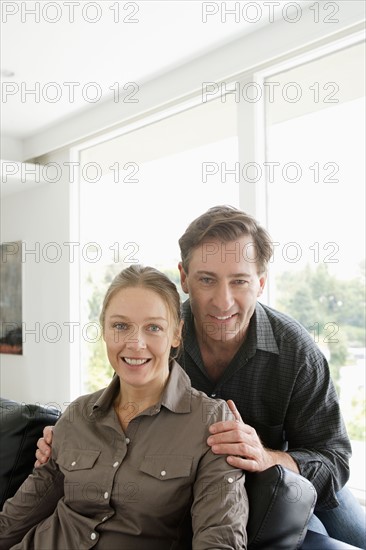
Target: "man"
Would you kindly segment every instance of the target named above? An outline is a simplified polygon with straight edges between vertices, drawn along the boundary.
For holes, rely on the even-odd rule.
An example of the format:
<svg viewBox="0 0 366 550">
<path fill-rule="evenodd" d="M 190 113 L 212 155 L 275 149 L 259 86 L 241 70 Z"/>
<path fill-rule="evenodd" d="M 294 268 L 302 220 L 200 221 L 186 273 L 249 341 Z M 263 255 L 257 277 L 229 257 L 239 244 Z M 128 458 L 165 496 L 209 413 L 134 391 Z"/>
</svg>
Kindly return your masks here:
<svg viewBox="0 0 366 550">
<path fill-rule="evenodd" d="M 341 415 L 337 397 L 326 360 L 305 329 L 293 319 L 257 302 L 265 286 L 268 264 L 273 252 L 270 235 L 252 217 L 232 207 L 219 206 L 210 209 L 191 223 L 179 241 L 182 259 L 179 265 L 182 288 L 190 297 L 184 304 L 184 351 L 178 360 L 191 378 L 193 386 L 211 396 L 227 400 L 237 420 L 217 423 L 211 426 L 208 442 L 214 453 L 225 454 L 230 464 L 251 472 L 262 471 L 275 464 L 280 464 L 308 478 L 314 485 L 318 496 L 316 512 L 332 537 L 363 548 L 365 540 L 362 511 L 348 490 L 342 489 L 349 478 L 348 460 L 351 455 L 351 447 Z M 42 451 L 49 451 L 44 440 L 40 440 L 37 453 L 38 463 L 46 461 Z M 317 528 L 314 517 L 311 524 L 313 530 L 322 530 Z M 51 432 L 46 432 L 45 439 L 51 441 Z M 348 498 L 347 505 L 343 505 L 344 498 Z M 351 511 L 351 520 L 345 515 Z"/>
</svg>

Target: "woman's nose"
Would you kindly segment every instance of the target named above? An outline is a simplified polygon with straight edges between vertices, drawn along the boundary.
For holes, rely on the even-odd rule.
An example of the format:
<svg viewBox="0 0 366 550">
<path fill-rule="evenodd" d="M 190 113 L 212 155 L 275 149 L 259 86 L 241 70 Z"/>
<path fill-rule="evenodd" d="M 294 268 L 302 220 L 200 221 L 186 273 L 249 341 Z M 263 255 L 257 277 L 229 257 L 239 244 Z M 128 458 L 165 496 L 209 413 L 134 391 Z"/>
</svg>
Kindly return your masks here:
<svg viewBox="0 0 366 550">
<path fill-rule="evenodd" d="M 134 329 L 131 333 L 127 338 L 126 344 L 129 349 L 139 350 L 140 349 L 144 349 L 146 348 L 146 344 L 144 336 L 143 331 L 138 328 L 139 327 L 134 327 Z"/>
</svg>

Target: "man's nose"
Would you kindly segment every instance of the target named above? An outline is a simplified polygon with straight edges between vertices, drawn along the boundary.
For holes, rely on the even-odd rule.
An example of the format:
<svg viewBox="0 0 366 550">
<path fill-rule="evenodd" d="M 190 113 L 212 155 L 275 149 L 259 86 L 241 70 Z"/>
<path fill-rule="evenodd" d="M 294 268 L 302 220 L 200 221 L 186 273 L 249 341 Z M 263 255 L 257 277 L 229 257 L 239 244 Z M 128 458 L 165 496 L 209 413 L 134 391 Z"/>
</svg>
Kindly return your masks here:
<svg viewBox="0 0 366 550">
<path fill-rule="evenodd" d="M 214 304 L 218 310 L 222 313 L 227 312 L 231 308 L 234 303 L 234 299 L 232 293 L 229 283 L 224 282 L 216 286 L 214 293 L 213 300 Z"/>
</svg>

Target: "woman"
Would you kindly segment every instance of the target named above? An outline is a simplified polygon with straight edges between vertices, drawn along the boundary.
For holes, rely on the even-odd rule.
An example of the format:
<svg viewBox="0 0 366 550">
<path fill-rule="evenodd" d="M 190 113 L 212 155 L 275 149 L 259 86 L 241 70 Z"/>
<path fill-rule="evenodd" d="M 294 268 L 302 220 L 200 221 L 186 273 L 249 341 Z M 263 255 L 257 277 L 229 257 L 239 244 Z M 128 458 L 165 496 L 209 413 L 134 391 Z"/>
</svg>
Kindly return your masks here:
<svg viewBox="0 0 366 550">
<path fill-rule="evenodd" d="M 248 504 L 242 471 L 232 468 L 222 456 L 213 454 L 206 442 L 210 424 L 227 418 L 230 413 L 224 401 L 211 399 L 191 387 L 189 379 L 173 358 L 180 344 L 182 326 L 179 296 L 175 286 L 165 275 L 150 267 L 132 266 L 123 271 L 114 279 L 105 296 L 100 319 L 109 360 L 116 374 L 107 388 L 79 398 L 68 407 L 55 427 L 52 459 L 29 476 L 13 498 L 7 501 L 0 516 L 0 549 L 112 549 L 156 550 L 193 548 L 193 550 L 246 548 L 247 539 L 245 529 L 248 516 Z M 193 540 L 187 537 L 192 522 Z"/>
</svg>

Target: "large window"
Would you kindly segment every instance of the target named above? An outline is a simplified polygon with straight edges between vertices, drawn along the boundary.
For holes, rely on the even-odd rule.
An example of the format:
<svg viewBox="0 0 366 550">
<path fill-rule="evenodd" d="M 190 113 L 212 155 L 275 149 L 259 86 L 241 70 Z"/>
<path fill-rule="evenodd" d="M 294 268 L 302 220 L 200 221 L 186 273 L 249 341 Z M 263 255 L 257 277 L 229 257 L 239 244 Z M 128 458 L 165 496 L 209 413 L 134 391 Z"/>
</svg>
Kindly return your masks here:
<svg viewBox="0 0 366 550">
<path fill-rule="evenodd" d="M 88 147 L 80 152 L 81 174 L 79 205 L 80 236 L 83 253 L 80 269 L 82 326 L 87 326 L 81 343 L 82 361 L 82 390 L 87 391 L 102 387 L 110 378 L 110 371 L 106 364 L 97 326 L 100 304 L 108 283 L 116 272 L 130 263 L 141 263 L 154 266 L 166 272 L 177 284 L 180 290 L 177 265 L 180 258 L 178 240 L 190 221 L 211 206 L 222 203 L 238 206 L 239 198 L 238 181 L 224 182 L 221 177 L 221 165 L 234 166 L 238 156 L 235 104 L 214 100 L 113 138 Z"/>
<path fill-rule="evenodd" d="M 357 489 L 365 488 L 364 466 L 365 456 L 365 295 L 364 285 L 365 265 L 365 221 L 364 216 L 365 194 L 364 188 L 365 174 L 364 156 L 365 140 L 364 44 L 358 44 L 267 78 L 266 117 L 266 139 L 268 227 L 275 242 L 275 254 L 271 269 L 270 303 L 293 316 L 305 326 L 329 360 L 332 376 L 339 394 L 342 408 L 352 442 L 354 455 L 350 485 Z"/>
</svg>

